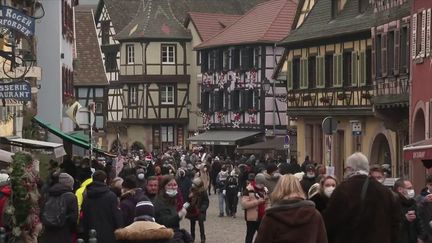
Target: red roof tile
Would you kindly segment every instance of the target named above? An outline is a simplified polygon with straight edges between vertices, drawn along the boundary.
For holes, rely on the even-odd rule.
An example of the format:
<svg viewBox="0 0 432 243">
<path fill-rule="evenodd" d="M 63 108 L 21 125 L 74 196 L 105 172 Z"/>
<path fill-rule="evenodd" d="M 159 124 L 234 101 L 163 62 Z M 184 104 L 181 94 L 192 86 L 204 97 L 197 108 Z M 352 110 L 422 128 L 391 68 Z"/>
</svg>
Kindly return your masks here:
<svg viewBox="0 0 432 243">
<path fill-rule="evenodd" d="M 75 7 L 76 44 L 77 55 L 76 62 L 74 69 L 74 85 L 79 86 L 84 86 L 107 85 L 108 83 L 105 73 L 95 27 L 93 14 L 90 8 L 83 6 Z"/>
<path fill-rule="evenodd" d="M 187 20 L 192 22 L 196 28 L 200 37 L 201 37 L 202 41 L 206 41 L 217 34 L 225 28 L 232 24 L 242 16 L 240 15 L 223 14 L 213 13 L 191 12 L 187 14 L 188 16 Z"/>
<path fill-rule="evenodd" d="M 234 23 L 212 38 L 202 43 L 195 48 L 202 49 L 221 46 L 258 43 L 275 43 L 285 38 L 290 32 L 293 20 L 294 20 L 297 8 L 297 0 L 273 0 L 258 5 L 252 9 Z"/>
</svg>

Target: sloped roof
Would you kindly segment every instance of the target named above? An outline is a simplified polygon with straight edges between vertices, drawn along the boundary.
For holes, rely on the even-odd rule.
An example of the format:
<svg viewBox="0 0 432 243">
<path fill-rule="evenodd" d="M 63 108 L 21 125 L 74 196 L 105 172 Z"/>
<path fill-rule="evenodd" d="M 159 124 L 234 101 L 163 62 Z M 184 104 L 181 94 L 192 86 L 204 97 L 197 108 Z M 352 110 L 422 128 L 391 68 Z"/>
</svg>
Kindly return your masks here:
<svg viewBox="0 0 432 243">
<path fill-rule="evenodd" d="M 359 0 L 347 0 L 343 10 L 339 14 L 338 16 L 333 19 L 332 16 L 332 1 L 328 0 L 318 0 L 300 27 L 292 31 L 288 37 L 279 43 L 283 45 L 293 44 L 326 37 L 334 37 L 364 31 L 370 31 L 370 29 L 374 24 L 374 19 L 372 6 L 370 5 L 364 13 L 359 13 Z"/>
<path fill-rule="evenodd" d="M 122 30 L 115 36 L 115 39 L 120 40 L 147 39 L 192 39 L 190 32 L 183 25 L 173 13 L 173 6 L 170 0 L 147 0 L 141 2 L 137 13 L 133 20 Z"/>
<path fill-rule="evenodd" d="M 202 49 L 229 45 L 233 45 L 259 43 L 274 43 L 279 41 L 289 34 L 296 12 L 297 6 L 297 0 L 273 0 L 258 5 L 252 9 L 233 24 L 212 38 L 197 46 L 196 49 Z"/>
<path fill-rule="evenodd" d="M 99 20 L 98 18 L 102 11 L 103 6 L 106 7 L 113 25 L 116 32 L 118 32 L 124 28 L 136 15 L 138 8 L 143 0 L 99 0 L 99 5 L 98 3 L 97 11 L 95 15 L 96 17 L 95 21 L 97 22 Z"/>
<path fill-rule="evenodd" d="M 234 15 L 214 13 L 208 13 L 190 12 L 186 21 L 187 22 L 191 21 L 194 25 L 202 41 L 206 41 L 217 34 L 225 28 L 232 24 L 242 16 L 240 15 Z"/>
<path fill-rule="evenodd" d="M 80 86 L 85 85 L 89 86 L 102 85 L 107 85 L 108 83 L 104 69 L 95 27 L 93 13 L 91 9 L 85 6 L 79 6 L 75 8 L 76 43 L 76 48 L 77 54 L 76 63 L 74 69 L 74 85 Z"/>
</svg>

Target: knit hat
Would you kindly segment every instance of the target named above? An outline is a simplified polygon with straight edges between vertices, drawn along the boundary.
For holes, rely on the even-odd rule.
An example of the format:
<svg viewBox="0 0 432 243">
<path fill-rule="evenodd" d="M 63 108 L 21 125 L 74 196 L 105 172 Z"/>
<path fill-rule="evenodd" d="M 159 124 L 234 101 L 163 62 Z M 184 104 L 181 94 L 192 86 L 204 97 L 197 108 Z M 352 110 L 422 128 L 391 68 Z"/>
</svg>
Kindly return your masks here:
<svg viewBox="0 0 432 243">
<path fill-rule="evenodd" d="M 133 189 L 137 187 L 137 179 L 135 175 L 131 175 L 127 176 L 124 180 L 122 184 L 122 187 L 129 189 Z"/>
<path fill-rule="evenodd" d="M 269 163 L 266 168 L 266 170 L 268 174 L 272 174 L 274 172 L 278 169 L 277 165 L 273 163 Z"/>
<path fill-rule="evenodd" d="M 315 173 L 315 166 L 312 164 L 308 164 L 307 166 L 306 164 L 305 171 L 314 171 Z"/>
<path fill-rule="evenodd" d="M 59 183 L 66 186 L 72 190 L 73 189 L 74 181 L 73 177 L 66 173 L 60 173 L 59 178 Z"/>
<path fill-rule="evenodd" d="M 10 179 L 8 174 L 4 173 L 0 173 L 0 186 L 3 186 L 9 184 L 10 180 L 8 179 Z"/>
<path fill-rule="evenodd" d="M 142 200 L 137 203 L 135 209 L 135 216 L 134 221 L 148 221 L 155 222 L 154 215 L 155 217 L 154 207 L 153 203 L 147 197 L 143 197 Z"/>
<path fill-rule="evenodd" d="M 256 184 L 260 184 L 262 185 L 266 184 L 266 179 L 264 174 L 260 173 L 259 173 L 255 176 L 255 180 Z"/>
</svg>

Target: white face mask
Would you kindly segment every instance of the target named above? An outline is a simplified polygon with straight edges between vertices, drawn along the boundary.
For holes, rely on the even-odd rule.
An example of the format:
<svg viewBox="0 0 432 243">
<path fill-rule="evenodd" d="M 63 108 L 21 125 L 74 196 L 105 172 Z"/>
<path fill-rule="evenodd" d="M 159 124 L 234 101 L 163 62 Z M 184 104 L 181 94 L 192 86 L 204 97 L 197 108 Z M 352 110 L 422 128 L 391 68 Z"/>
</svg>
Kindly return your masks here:
<svg viewBox="0 0 432 243">
<path fill-rule="evenodd" d="M 177 190 L 169 189 L 171 190 L 167 190 L 166 193 L 169 197 L 175 197 L 177 194 Z"/>
<path fill-rule="evenodd" d="M 324 194 L 328 197 L 330 197 L 334 190 L 336 188 L 332 186 L 328 187 L 325 187 L 324 190 Z"/>
<path fill-rule="evenodd" d="M 139 173 L 137 176 L 137 177 L 139 180 L 143 180 L 145 177 L 146 176 L 142 173 Z"/>
<path fill-rule="evenodd" d="M 382 184 L 384 183 L 385 179 L 379 179 L 378 182 Z"/>
<path fill-rule="evenodd" d="M 305 175 L 309 178 L 314 178 L 315 177 L 315 173 L 311 172 L 313 173 L 309 173 L 309 172 Z"/>
<path fill-rule="evenodd" d="M 408 189 L 406 192 L 406 196 L 409 200 L 410 199 L 414 198 L 415 194 L 415 193 L 414 189 Z"/>
</svg>

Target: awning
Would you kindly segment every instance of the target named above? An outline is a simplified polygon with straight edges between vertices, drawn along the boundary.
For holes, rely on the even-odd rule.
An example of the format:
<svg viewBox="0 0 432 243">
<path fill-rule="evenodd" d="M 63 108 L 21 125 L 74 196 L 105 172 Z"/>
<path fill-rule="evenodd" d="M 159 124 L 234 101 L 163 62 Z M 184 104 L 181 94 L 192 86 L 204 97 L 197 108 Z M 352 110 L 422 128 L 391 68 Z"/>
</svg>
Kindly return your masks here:
<svg viewBox="0 0 432 243">
<path fill-rule="evenodd" d="M 15 154 L 8 151 L 2 150 L 0 148 L 0 162 L 4 162 L 11 163 L 12 161 L 12 155 L 13 155 Z"/>
<path fill-rule="evenodd" d="M 273 137 L 275 138 L 270 138 L 265 141 L 260 142 L 248 145 L 242 146 L 237 148 L 237 150 L 252 150 L 250 151 L 257 150 L 273 150 L 280 151 L 287 150 L 283 148 L 285 143 L 284 137 Z"/>
<path fill-rule="evenodd" d="M 13 146 L 17 146 L 25 148 L 37 149 L 41 149 L 52 150 L 56 158 L 66 155 L 65 151 L 63 147 L 63 144 L 48 142 L 36 140 L 26 139 L 21 138 L 17 137 L 1 137 L 0 140 L 2 144 L 8 144 Z"/>
<path fill-rule="evenodd" d="M 407 160 L 412 160 L 416 159 L 421 160 L 432 160 L 432 139 L 426 139 L 428 140 L 424 140 L 405 146 L 403 149 L 404 155 L 404 159 Z"/>
<path fill-rule="evenodd" d="M 217 131 L 206 131 L 206 132 L 193 137 L 187 139 L 191 144 L 206 145 L 236 145 L 236 143 L 240 141 L 260 134 L 260 132 L 254 131 L 247 131 L 225 130 L 219 130 Z"/>
</svg>

